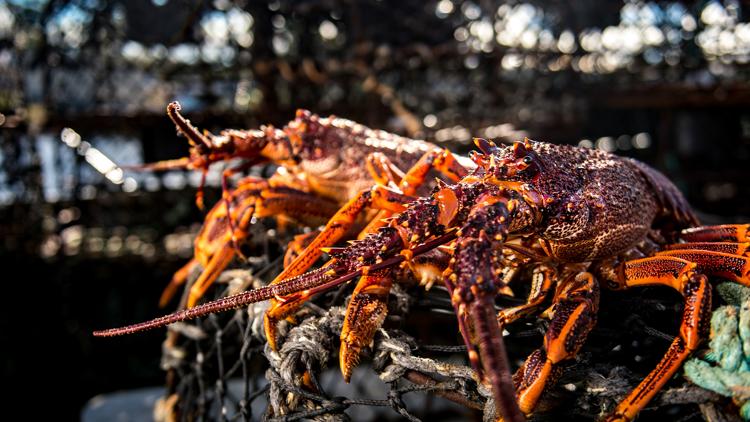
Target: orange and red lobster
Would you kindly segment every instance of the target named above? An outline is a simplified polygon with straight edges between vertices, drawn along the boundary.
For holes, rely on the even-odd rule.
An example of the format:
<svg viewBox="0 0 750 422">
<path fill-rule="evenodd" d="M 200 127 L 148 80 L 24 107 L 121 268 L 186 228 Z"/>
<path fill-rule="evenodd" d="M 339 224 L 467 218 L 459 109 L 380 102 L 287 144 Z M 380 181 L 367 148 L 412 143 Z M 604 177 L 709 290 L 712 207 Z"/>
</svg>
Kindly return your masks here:
<svg viewBox="0 0 750 422">
<path fill-rule="evenodd" d="M 299 110 L 295 119 L 280 130 L 268 125 L 259 130 L 224 130 L 217 137 L 207 132 L 202 134 L 181 115 L 179 103 L 173 102 L 167 106 L 167 113 L 181 133 L 190 141 L 190 157 L 144 165 L 140 169 L 163 170 L 181 168 L 200 170 L 205 174 L 212 163 L 237 159 L 243 160 L 238 167 L 228 169 L 222 174 L 223 198 L 206 215 L 204 224 L 195 242 L 194 258 L 176 273 L 160 299 L 160 306 L 165 306 L 197 265 L 204 269 L 192 286 L 186 300 L 186 307 L 193 307 L 237 253 L 239 244 L 248 238 L 252 220 L 267 217 L 288 220 L 314 227 L 325 224 L 342 205 L 375 182 L 401 190 L 404 194 L 413 195 L 412 180 L 425 176 L 419 172 L 427 166 L 415 166 L 419 158 L 432 161 L 439 160 L 440 150 L 431 144 L 368 128 L 348 120 L 333 117 L 323 118 L 304 110 Z M 306 248 L 310 251 L 305 255 L 311 263 L 318 258 L 321 242 L 334 243 L 347 232 L 334 227 L 326 232 L 326 237 L 314 241 L 314 233 L 297 237 L 288 247 L 284 263 L 288 266 L 296 255 Z M 268 179 L 247 177 L 240 180 L 236 188 L 230 189 L 227 183 L 228 177 L 249 167 L 264 162 L 276 163 L 280 168 Z M 365 216 L 374 223 L 366 231 L 373 230 L 387 214 Z M 406 175 L 400 170 L 413 167 L 418 170 Z M 198 189 L 197 201 L 202 206 L 202 189 Z M 446 171 L 455 182 L 462 176 Z"/>
<path fill-rule="evenodd" d="M 132 326 L 95 332 L 96 336 L 112 336 L 137 332 L 273 298 L 265 319 L 268 341 L 275 347 L 275 322 L 291 314 L 313 295 L 358 278 L 341 333 L 340 365 L 346 379 L 358 361 L 360 350 L 369 344 L 385 316 L 389 289 L 402 268 L 413 270 L 419 278 L 430 278 L 444 283 L 450 293 L 460 329 L 478 379 L 490 384 L 501 418 L 516 422 L 532 412 L 545 388 L 560 375 L 562 363 L 575 357 L 597 320 L 600 286 L 619 290 L 648 285 L 666 285 L 678 291 L 685 299 L 680 331 L 657 366 L 605 419 L 609 421 L 632 420 L 678 369 L 708 333 L 712 291 L 707 276 L 717 276 L 750 286 L 749 225 L 701 226 L 683 196 L 665 176 L 642 163 L 598 150 L 529 141 L 499 147 L 488 141 L 476 139 L 480 151 L 470 155 L 477 167 L 458 172 L 467 174 L 454 184 L 439 183 L 430 195 L 415 199 L 384 184 L 362 191 L 339 211 L 318 238 L 350 225 L 365 206 L 395 213 L 386 224 L 346 247 L 334 248 L 325 239 L 315 244 L 325 248 L 333 258 L 321 268 L 303 273 L 312 263 L 313 252 L 304 251 L 273 284 Z M 511 377 L 501 334 L 503 326 L 537 310 L 550 294 L 553 304 L 542 313 L 551 320 L 543 343 Z M 524 271 L 532 274 L 532 288 L 525 304 L 494 313 L 496 295 L 508 292 L 514 275 Z"/>
</svg>

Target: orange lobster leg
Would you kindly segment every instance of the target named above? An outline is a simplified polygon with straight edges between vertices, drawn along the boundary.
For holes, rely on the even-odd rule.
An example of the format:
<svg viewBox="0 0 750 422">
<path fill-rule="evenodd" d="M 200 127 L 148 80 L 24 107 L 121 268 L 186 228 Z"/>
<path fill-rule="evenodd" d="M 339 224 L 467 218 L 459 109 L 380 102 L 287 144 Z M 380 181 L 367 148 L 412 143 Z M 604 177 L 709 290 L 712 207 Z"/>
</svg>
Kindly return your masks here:
<svg viewBox="0 0 750 422">
<path fill-rule="evenodd" d="M 189 262 L 179 269 L 173 276 L 170 282 L 162 293 L 159 302 L 159 307 L 162 308 L 166 307 L 181 285 L 185 284 L 187 279 L 194 269 L 200 265 L 200 263 L 196 258 L 192 258 Z"/>
<path fill-rule="evenodd" d="M 729 224 L 725 225 L 705 226 L 687 229 L 682 232 L 680 238 L 688 242 L 745 242 L 750 241 L 750 224 Z"/>
<path fill-rule="evenodd" d="M 656 253 L 659 256 L 671 256 L 695 263 L 697 266 L 697 271 L 704 274 L 725 278 L 737 282 L 746 286 L 750 286 L 750 258 L 725 253 L 699 250 L 669 250 Z"/>
<path fill-rule="evenodd" d="M 468 170 L 462 166 L 448 150 L 433 150 L 424 154 L 417 163 L 413 165 L 401 179 L 398 187 L 401 192 L 406 195 L 414 195 L 416 192 L 425 182 L 430 170 L 435 169 L 452 181 L 456 182 L 460 180 L 468 174 Z M 358 234 L 358 239 L 363 239 L 366 235 L 375 231 L 386 224 L 384 221 L 394 213 L 386 210 L 385 210 L 378 213 L 367 226 Z M 386 167 L 391 166 L 387 158 L 383 157 Z"/>
<path fill-rule="evenodd" d="M 354 368 L 359 362 L 361 350 L 371 344 L 375 334 L 382 325 L 388 312 L 387 303 L 394 276 L 392 269 L 368 272 L 360 278 L 348 304 L 344 323 L 341 334 L 340 359 L 340 368 L 345 381 L 349 381 Z M 442 279 L 441 274 L 448 264 L 449 256 L 443 252 L 434 250 L 409 260 L 410 267 L 421 284 L 428 288 L 437 280 Z"/>
<path fill-rule="evenodd" d="M 221 273 L 231 262 L 235 255 L 236 250 L 230 241 L 223 245 L 212 257 L 208 264 L 200 275 L 195 281 L 190 288 L 186 304 L 188 308 L 193 308 Z"/>
<path fill-rule="evenodd" d="M 226 243 L 230 242 L 233 234 L 228 225 L 228 219 L 237 217 L 228 215 L 226 205 L 222 202 L 215 204 L 205 217 L 204 223 L 195 241 L 193 259 L 181 269 L 177 271 L 170 282 L 162 293 L 159 304 L 163 308 L 169 303 L 179 287 L 185 283 L 194 264 L 199 264 L 205 268 L 210 267 L 213 260 L 220 260 L 228 264 L 233 256 L 233 251 L 227 262 L 226 257 L 220 257 L 220 254 L 227 254 L 225 247 Z M 264 180 L 249 177 L 242 180 L 240 185 L 232 192 L 231 199 L 235 204 L 235 213 L 245 210 L 251 210 L 250 214 L 252 215 L 257 197 L 262 190 L 268 187 L 268 183 Z M 212 277 L 208 277 L 208 284 L 212 283 L 217 274 Z M 246 225 L 239 224 L 240 229 L 245 230 Z M 212 266 L 216 267 L 217 262 Z"/>
<path fill-rule="evenodd" d="M 392 270 L 388 269 L 361 276 L 349 303 L 340 337 L 341 345 L 339 354 L 340 360 L 340 368 L 345 381 L 349 382 L 353 368 L 358 364 L 362 347 L 367 347 L 372 341 L 376 332 L 381 326 L 387 314 L 387 301 L 392 283 Z"/>
<path fill-rule="evenodd" d="M 233 204 L 229 215 L 223 201 L 216 204 L 208 213 L 203 226 L 195 242 L 194 259 L 176 273 L 162 295 L 160 301 L 161 307 L 166 306 L 181 285 L 185 283 L 191 269 L 198 263 L 204 267 L 204 271 L 194 284 L 189 303 L 194 305 L 221 272 L 232 261 L 236 251 L 231 238 L 241 241 L 247 238 L 252 217 L 271 216 L 277 217 L 288 216 L 309 225 L 321 224 L 330 215 L 335 212 L 336 204 L 332 201 L 285 186 L 269 187 L 269 181 L 255 178 L 247 178 L 242 180 L 237 188 L 231 193 L 230 200 Z M 234 222 L 233 231 L 228 223 L 230 219 Z M 233 247 L 227 249 L 228 244 Z"/>
<path fill-rule="evenodd" d="M 669 250 L 681 250 L 686 249 L 693 250 L 719 252 L 733 255 L 750 256 L 750 242 L 736 243 L 738 242 L 690 242 L 688 243 L 681 243 L 671 244 L 664 246 L 664 249 Z"/>
<path fill-rule="evenodd" d="M 387 186 L 395 191 L 400 191 L 405 194 L 413 196 L 414 192 L 405 192 L 399 188 L 398 181 L 402 181 L 405 175 L 398 167 L 394 165 L 391 161 L 385 154 L 379 152 L 375 152 L 368 155 L 366 162 L 368 172 L 377 185 Z M 377 212 L 367 225 L 360 232 L 357 238 L 362 239 L 366 234 L 374 232 L 385 224 L 384 219 L 393 214 L 392 211 L 382 210 Z"/>
<path fill-rule="evenodd" d="M 361 349 L 372 341 L 374 334 L 380 327 L 387 314 L 387 301 L 392 281 L 390 273 L 364 276 L 359 280 L 347 309 L 344 329 L 341 334 L 340 365 L 343 376 L 348 381 L 352 371 L 359 361 Z M 458 181 L 469 172 L 459 164 L 448 150 L 435 150 L 425 153 L 416 164 L 410 168 L 406 174 L 402 176 L 398 188 L 405 196 L 393 198 L 384 197 L 383 204 L 396 204 L 389 207 L 384 207 L 360 234 L 359 239 L 387 224 L 385 219 L 403 210 L 404 200 L 415 194 L 418 188 L 423 185 L 430 170 L 434 168 L 453 181 Z M 406 263 L 425 286 L 430 286 L 434 280 L 440 278 L 441 269 L 436 266 L 434 256 L 419 264 L 410 260 Z M 379 157 L 380 161 L 378 167 L 382 169 L 394 168 L 386 156 Z M 397 176 L 390 172 L 389 178 L 392 180 Z M 392 195 L 389 190 L 382 192 Z M 447 207 L 454 207 L 453 203 Z"/>
<path fill-rule="evenodd" d="M 300 221 L 316 224 L 325 220 L 333 211 L 335 205 L 332 201 L 303 192 L 285 188 L 269 188 L 261 191 L 255 199 L 255 205 L 248 211 L 248 207 L 235 207 L 236 213 L 231 217 L 239 222 L 235 228 L 232 238 L 242 240 L 247 238 L 251 219 L 283 215 L 290 216 Z M 187 307 L 193 307 L 220 274 L 229 264 L 235 255 L 236 251 L 232 241 L 225 241 L 220 249 L 211 258 L 203 272 L 191 287 L 187 302 Z"/>
<path fill-rule="evenodd" d="M 227 215 L 232 215 L 231 207 L 232 203 L 232 194 L 230 191 L 228 183 L 230 177 L 252 167 L 257 162 L 253 161 L 247 161 L 236 167 L 225 169 L 222 173 L 221 181 L 222 189 L 222 200 L 226 208 Z M 236 252 L 241 258 L 246 259 L 243 255 L 239 247 L 239 240 L 236 236 L 237 231 L 233 219 L 231 218 L 227 220 L 231 234 L 231 242 Z"/>
<path fill-rule="evenodd" d="M 311 242 L 320 234 L 320 230 L 314 230 L 307 233 L 296 235 L 287 245 L 283 261 L 283 267 L 286 268 L 301 254 L 304 249 L 308 247 Z"/>
<path fill-rule="evenodd" d="M 514 375 L 513 380 L 516 388 L 518 404 L 522 412 L 529 414 L 533 411 L 547 385 L 555 382 L 561 372 L 560 364 L 575 357 L 596 322 L 599 300 L 599 285 L 591 274 L 584 272 L 569 277 L 559 285 L 553 304 L 546 313 L 551 316 L 551 322 L 544 338 L 543 346 L 532 353 Z"/>
<path fill-rule="evenodd" d="M 326 222 L 338 209 L 338 205 L 333 201 L 316 195 L 285 187 L 273 187 L 261 191 L 258 201 L 255 206 L 255 213 L 250 217 L 261 218 L 287 216 L 300 223 L 310 226 L 317 226 Z"/>
<path fill-rule="evenodd" d="M 376 184 L 396 188 L 398 187 L 397 183 L 404 176 L 403 172 L 394 165 L 386 155 L 380 152 L 375 152 L 368 155 L 366 159 L 366 165 L 368 172 Z"/>
<path fill-rule="evenodd" d="M 555 283 L 555 271 L 547 266 L 540 265 L 534 268 L 532 276 L 531 288 L 526 303 L 521 305 L 501 310 L 497 316 L 498 323 L 501 329 L 519 319 L 529 315 L 543 303 L 549 292 Z"/>
<path fill-rule="evenodd" d="M 435 169 L 452 181 L 457 182 L 463 178 L 468 174 L 468 170 L 458 163 L 450 151 L 445 150 L 435 150 L 425 153 L 415 165 L 404 175 L 399 186 L 402 191 L 407 194 L 414 194 L 416 190 L 423 184 L 430 170 Z"/>
<path fill-rule="evenodd" d="M 681 366 L 684 360 L 698 347 L 701 340 L 708 332 L 711 303 L 711 288 L 705 275 L 696 273 L 697 265 L 676 257 L 662 255 L 628 262 L 624 264 L 624 277 L 620 282 L 626 287 L 653 285 L 664 285 L 672 287 L 683 295 L 685 302 L 679 334 L 671 344 L 665 355 L 654 370 L 624 399 L 620 403 L 612 414 L 607 417 L 605 421 L 631 421 L 668 381 Z"/>
<path fill-rule="evenodd" d="M 358 216 L 366 207 L 379 208 L 387 213 L 402 211 L 404 203 L 414 200 L 384 186 L 396 187 L 396 177 L 402 176 L 401 172 L 384 154 L 376 152 L 367 156 L 366 164 L 371 177 L 378 183 L 371 190 L 362 192 L 341 208 L 331 219 L 323 230 L 318 232 L 313 239 L 303 238 L 296 239 L 285 254 L 284 271 L 270 283 L 275 284 L 287 278 L 301 274 L 309 268 L 320 256 L 325 248 L 334 244 L 352 227 Z M 271 347 L 276 350 L 276 329 L 277 321 L 287 317 L 307 300 L 307 294 L 302 297 L 287 301 L 271 300 L 271 305 L 264 317 L 265 333 Z M 295 250 L 303 241 L 306 245 L 304 249 L 300 251 Z"/>
<path fill-rule="evenodd" d="M 397 212 L 404 209 L 403 205 L 414 199 L 379 185 L 369 190 L 362 191 L 341 208 L 330 220 L 326 226 L 312 242 L 299 254 L 297 258 L 278 275 L 270 284 L 276 284 L 287 279 L 301 274 L 309 268 L 325 252 L 320 248 L 325 248 L 334 244 L 353 226 L 358 216 L 367 208 L 392 210 Z M 267 311 L 264 318 L 264 324 L 267 340 L 273 349 L 277 349 L 276 336 L 276 328 L 277 322 L 291 314 L 299 306 L 293 306 L 288 302 L 271 300 L 271 306 Z M 293 301 L 295 305 L 304 301 Z"/>
</svg>

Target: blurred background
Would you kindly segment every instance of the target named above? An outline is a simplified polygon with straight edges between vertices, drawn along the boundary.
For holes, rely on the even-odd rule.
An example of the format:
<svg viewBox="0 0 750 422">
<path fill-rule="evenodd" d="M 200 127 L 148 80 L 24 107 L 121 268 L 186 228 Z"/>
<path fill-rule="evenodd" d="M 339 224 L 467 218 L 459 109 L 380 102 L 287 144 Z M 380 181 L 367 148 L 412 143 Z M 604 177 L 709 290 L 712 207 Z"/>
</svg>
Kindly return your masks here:
<svg viewBox="0 0 750 422">
<path fill-rule="evenodd" d="M 750 36 L 747 1 L 496 1 L 310 0 L 245 1 L 147 0 L 114 1 L 0 0 L 0 259 L 5 307 L 0 324 L 2 380 L 16 387 L 9 398 L 45 404 L 28 409 L 32 416 L 53 415 L 60 419 L 77 419 L 82 405 L 94 394 L 164 382 L 158 363 L 163 332 L 109 341 L 93 340 L 91 330 L 157 315 L 156 301 L 166 281 L 192 255 L 192 240 L 203 217 L 193 202 L 200 175 L 179 171 L 157 174 L 120 172 L 111 164 L 134 164 L 185 156 L 188 147 L 164 113 L 167 102 L 178 100 L 193 123 L 204 129 L 252 128 L 268 122 L 280 126 L 292 118 L 296 108 L 307 108 L 322 115 L 337 114 L 370 126 L 433 141 L 460 153 L 469 150 L 472 135 L 509 141 L 528 136 L 533 139 L 597 148 L 641 159 L 664 171 L 683 191 L 707 223 L 750 221 Z M 218 197 L 219 169 L 208 174 L 208 204 Z M 60 139 L 62 128 L 71 127 L 83 137 Z"/>
</svg>

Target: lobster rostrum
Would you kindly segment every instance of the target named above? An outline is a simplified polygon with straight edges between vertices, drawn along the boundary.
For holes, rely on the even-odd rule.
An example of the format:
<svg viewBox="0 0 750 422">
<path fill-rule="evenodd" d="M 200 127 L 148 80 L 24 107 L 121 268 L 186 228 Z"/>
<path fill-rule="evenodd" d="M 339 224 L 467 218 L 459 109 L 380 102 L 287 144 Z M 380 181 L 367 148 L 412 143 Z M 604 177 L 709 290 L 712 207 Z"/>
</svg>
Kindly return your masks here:
<svg viewBox="0 0 750 422">
<path fill-rule="evenodd" d="M 385 316 L 388 291 L 403 267 L 412 270 L 420 280 L 443 282 L 450 293 L 470 361 L 479 379 L 491 385 L 500 416 L 507 420 L 521 420 L 534 409 L 544 389 L 560 375 L 562 363 L 575 357 L 595 323 L 599 304 L 599 288 L 623 289 L 647 285 L 666 285 L 683 294 L 685 304 L 680 331 L 657 366 L 616 408 L 605 420 L 631 420 L 659 391 L 706 335 L 711 304 L 711 289 L 706 276 L 719 276 L 750 286 L 748 225 L 701 226 L 680 191 L 659 172 L 639 162 L 597 150 L 527 141 L 499 147 L 482 139 L 474 140 L 481 151 L 470 155 L 477 167 L 454 184 L 439 183 L 431 195 L 415 199 L 381 184 L 360 194 L 370 206 L 396 213 L 386 224 L 345 248 L 325 248 L 332 257 L 324 267 L 304 273 L 286 275 L 269 286 L 235 295 L 139 324 L 96 332 L 97 337 L 127 334 L 274 298 L 266 319 L 268 341 L 275 347 L 275 321 L 292 314 L 308 297 L 359 277 L 348 307 L 341 336 L 340 365 L 346 379 L 358 361 L 360 350 L 369 344 Z M 502 327 L 536 311 L 549 295 L 553 304 L 542 313 L 551 320 L 542 346 L 531 354 L 511 378 L 502 338 Z M 494 306 L 496 295 L 510 292 L 508 284 L 520 270 L 532 271 L 532 285 L 527 303 L 495 313 Z M 352 213 L 351 201 L 336 214 Z M 320 236 L 332 229 L 330 223 Z"/>
<path fill-rule="evenodd" d="M 414 166 L 421 157 L 425 163 L 440 158 L 441 151 L 430 143 L 401 137 L 384 131 L 374 130 L 349 120 L 333 117 L 322 118 L 306 110 L 298 110 L 295 118 L 282 129 L 266 126 L 259 130 L 224 130 L 218 135 L 202 133 L 180 114 L 180 105 L 174 101 L 167 108 L 167 113 L 178 129 L 190 142 L 190 157 L 145 165 L 143 169 L 163 170 L 178 168 L 201 170 L 205 174 L 212 163 L 242 158 L 240 165 L 225 171 L 222 176 L 223 198 L 206 215 L 204 224 L 195 242 L 194 258 L 177 271 L 162 295 L 160 305 L 165 307 L 198 264 L 204 269 L 192 286 L 186 300 L 186 307 L 193 307 L 240 250 L 238 246 L 248 238 L 252 222 L 259 218 L 272 217 L 282 222 L 290 221 L 312 227 L 324 225 L 342 205 L 376 182 L 414 195 L 415 180 L 423 180 L 425 165 Z M 313 261 L 321 254 L 313 233 L 296 237 L 288 246 L 285 264 L 289 266 L 295 256 L 309 248 L 306 258 Z M 234 189 L 228 187 L 227 178 L 254 165 L 269 162 L 280 166 L 269 179 L 250 177 L 242 178 Z M 383 211 L 376 217 L 373 211 L 360 220 L 360 224 L 371 219 L 373 225 L 364 231 L 373 231 L 388 214 Z M 327 242 L 334 242 L 345 235 L 345 231 L 335 229 L 328 232 Z M 407 175 L 401 171 L 413 167 L 417 170 Z M 199 188 L 197 201 L 202 204 L 202 194 Z M 455 181 L 461 176 L 452 176 Z"/>
</svg>

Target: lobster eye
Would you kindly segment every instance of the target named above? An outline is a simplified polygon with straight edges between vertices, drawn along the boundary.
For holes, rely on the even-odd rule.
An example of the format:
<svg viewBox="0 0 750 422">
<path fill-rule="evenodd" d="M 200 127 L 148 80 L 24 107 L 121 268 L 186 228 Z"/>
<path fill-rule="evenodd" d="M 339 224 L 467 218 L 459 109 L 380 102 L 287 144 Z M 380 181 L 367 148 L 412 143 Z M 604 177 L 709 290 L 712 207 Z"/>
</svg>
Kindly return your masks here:
<svg viewBox="0 0 750 422">
<path fill-rule="evenodd" d="M 523 163 L 527 165 L 530 165 L 532 163 L 533 159 L 531 156 L 525 156 L 523 159 Z"/>
</svg>

